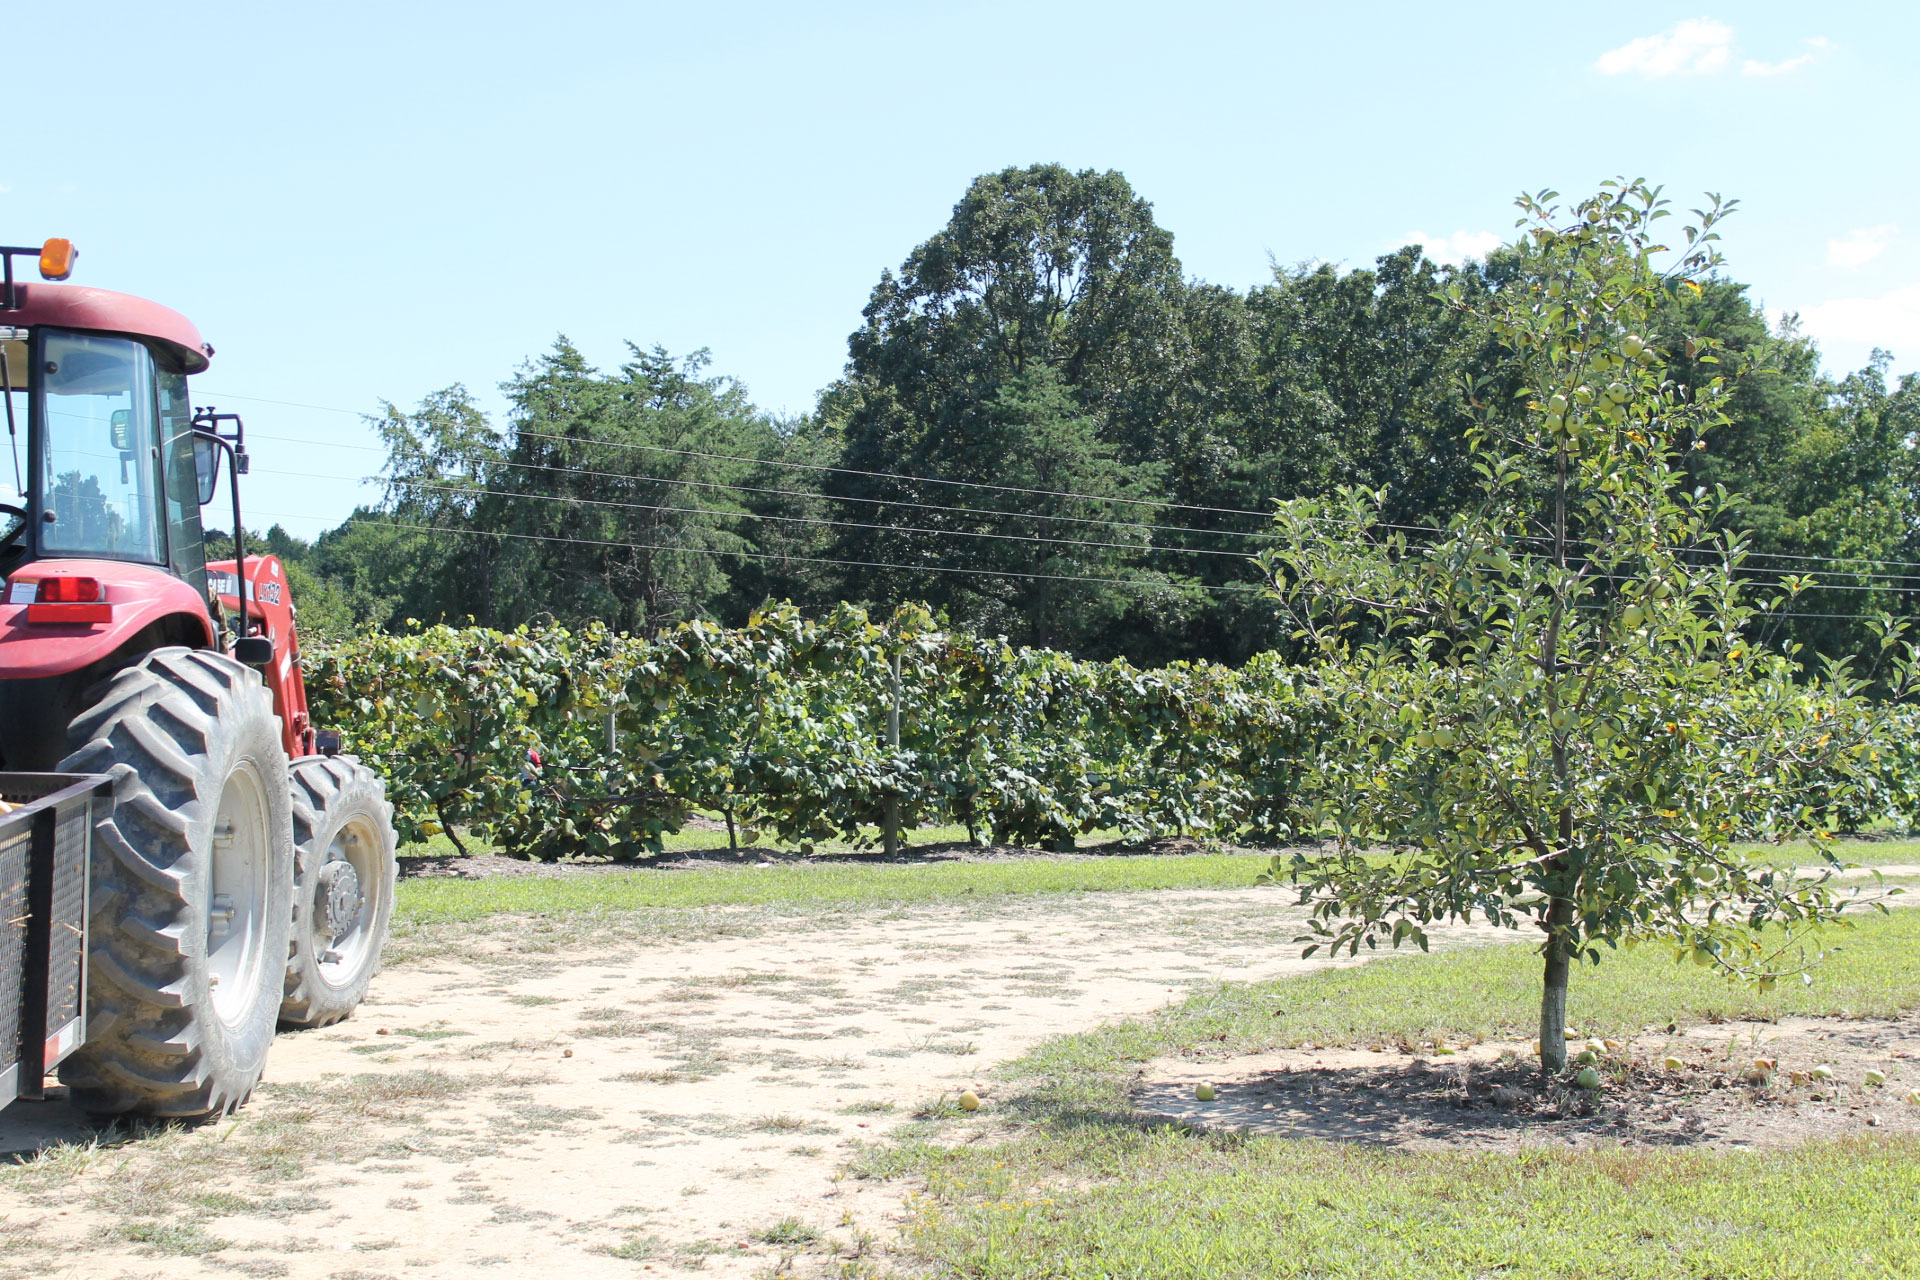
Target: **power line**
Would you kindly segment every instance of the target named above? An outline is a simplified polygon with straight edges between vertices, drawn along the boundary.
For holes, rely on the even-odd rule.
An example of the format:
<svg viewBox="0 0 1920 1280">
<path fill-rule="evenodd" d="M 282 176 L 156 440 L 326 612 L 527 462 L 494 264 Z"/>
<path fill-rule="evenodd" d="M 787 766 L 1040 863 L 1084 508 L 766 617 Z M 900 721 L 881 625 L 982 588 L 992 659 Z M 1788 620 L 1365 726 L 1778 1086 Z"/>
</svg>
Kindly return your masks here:
<svg viewBox="0 0 1920 1280">
<path fill-rule="evenodd" d="M 682 485 L 735 492 L 841 502 L 851 501 L 883 506 L 976 515 L 1001 515 L 1027 520 L 1076 523 L 1155 531 L 1272 540 L 1278 535 L 1241 530 L 1199 528 L 947 505 L 739 485 L 674 477 L 634 476 L 629 474 L 519 462 L 502 457 L 485 459 L 488 464 L 639 482 Z M 767 465 L 921 483 L 935 483 L 1002 492 L 1193 511 L 1267 519 L 1271 514 L 1232 508 L 1006 486 L 774 459 L 706 452 L 622 441 L 597 440 L 533 431 L 516 426 L 515 434 L 529 438 L 755 465 Z M 1748 551 L 1744 559 L 1782 560 L 1826 566 L 1861 564 L 1920 569 L 1920 562 L 1864 557 L 1832 557 L 1790 553 Z M 218 397 L 372 418 L 369 414 L 343 408 L 229 394 Z M 1828 572 L 1849 577 L 1902 582 L 1920 582 L 1920 574 L 1899 574 L 1829 567 Z M 256 432 L 257 438 L 371 452 L 387 452 L 376 446 L 309 440 Z M 1424 534 L 1443 534 L 1450 531 L 1440 526 L 1375 522 L 1375 528 Z M 935 532 L 911 527 L 816 519 L 804 522 L 906 532 Z M 1807 590 L 1904 590 L 1908 587 L 1858 587 L 1816 583 Z M 1159 546 L 1153 550 L 1198 554 L 1233 555 L 1238 553 L 1206 549 Z M 1750 571 L 1786 575 L 1792 570 L 1748 564 Z M 1017 536 L 976 533 L 963 536 L 997 537 L 1031 541 Z M 767 517 L 744 512 L 750 518 L 802 520 L 798 517 Z M 1547 540 L 1540 535 L 1525 535 L 1524 540 L 1538 542 Z M 1119 544 L 1081 543 L 1090 546 Z M 288 475 L 305 473 L 269 472 Z M 1337 523 L 1324 517 L 1320 522 Z"/>
<path fill-rule="evenodd" d="M 671 477 L 661 477 L 514 461 L 503 458 L 488 458 L 486 465 L 581 477 L 608 479 L 633 484 L 681 485 L 719 491 L 832 502 L 852 501 L 887 507 L 980 516 L 1003 516 L 1022 520 L 1088 525 L 1166 533 L 1190 533 L 1205 536 L 1223 536 L 1272 541 L 1279 535 L 1245 531 L 1219 530 L 1097 518 L 1008 511 L 990 508 L 963 507 L 892 499 L 860 498 L 835 498 L 813 491 L 799 491 Z M 252 473 L 345 480 L 356 477 L 318 476 L 310 472 L 293 472 L 254 468 Z M 330 447 L 367 449 L 371 447 L 339 444 Z M 376 482 L 376 477 L 361 477 L 362 482 Z M 389 478 L 381 483 L 396 483 L 398 478 Z M 1160 548 L 1167 550 L 1187 550 L 1182 548 Z M 273 440 L 289 438 L 265 436 Z M 873 526 L 879 528 L 894 528 L 898 526 Z"/>
<path fill-rule="evenodd" d="M 1158 552 L 1229 557 L 1238 560 L 1250 560 L 1246 553 L 1213 549 L 1168 547 L 1134 543 L 1117 543 L 952 529 L 947 530 L 845 521 L 815 517 L 791 516 L 615 501 L 574 496 L 509 491 L 481 488 L 469 489 L 428 481 L 401 479 L 390 482 L 468 496 L 494 496 L 509 499 L 537 500 L 631 510 L 642 510 L 727 519 L 765 520 L 856 528 L 936 536 L 994 539 L 1027 544 L 1043 544 L 1098 549 L 1117 549 L 1143 554 Z"/>
<path fill-rule="evenodd" d="M 1033 580 L 1077 582 L 1135 589 L 1183 585 L 1075 575 L 1054 575 L 933 565 L 911 565 L 888 562 L 864 561 L 658 544 L 643 544 L 572 538 L 558 535 L 536 535 L 419 524 L 354 517 L 345 523 L 429 533 L 444 533 L 512 539 L 531 542 L 594 546 L 615 549 L 646 550 L 835 565 L 846 567 L 879 568 Z M 1768 610 L 1755 607 L 1752 621 L 1783 619 L 1828 620 L 1858 620 L 1859 614 Z M 1186 583 L 1201 590 L 1245 594 L 1262 594 L 1265 588 L 1248 585 Z M 261 514 L 286 519 L 321 519 L 307 514 L 278 512 L 255 508 Z"/>
<path fill-rule="evenodd" d="M 935 484 L 1032 496 L 1042 496 L 1249 517 L 1262 520 L 1268 519 L 1271 513 L 1149 499 L 1080 493 L 844 467 L 833 465 L 725 454 L 627 441 L 592 439 L 536 431 L 517 425 L 512 430 L 520 437 L 753 465 L 771 465 L 823 473 L 832 473 L 926 484 Z M 354 412 L 337 408 L 280 401 L 263 402 L 340 413 Z M 250 397 L 232 396 L 228 399 L 246 399 Z M 356 414 L 365 419 L 375 415 Z"/>
<path fill-rule="evenodd" d="M 788 516 L 747 511 L 734 512 L 656 504 L 621 502 L 575 496 L 462 487 L 431 481 L 395 477 L 386 482 L 468 496 L 494 496 L 509 500 L 547 501 L 572 505 L 677 513 L 721 519 L 744 519 L 855 528 L 939 537 L 977 538 L 1021 543 L 1130 551 L 1143 555 L 1158 552 L 1252 559 L 1246 553 L 1203 548 L 1187 548 L 994 533 L 974 530 L 945 530 L 907 525 L 887 525 L 816 517 Z M 713 482 L 690 482 L 508 462 L 512 466 L 633 481 L 652 481 L 656 483 L 706 483 L 708 487 L 731 490 L 737 487 Z M 1911 588 L 1881 584 L 1840 584 L 1815 582 L 1803 588 L 1807 591 L 1897 592 Z M 290 472 L 255 467 L 254 473 L 303 478 L 349 480 L 348 476 L 317 476 L 309 472 Z M 984 512 L 971 508 L 951 508 L 909 503 L 895 503 L 902 506 L 977 514 L 1020 515 L 1008 512 Z M 1751 566 L 1751 572 L 1780 575 L 1788 571 L 1764 566 Z M 1602 580 L 1615 582 L 1629 580 L 1619 575 L 1595 575 Z M 1152 531 L 1162 526 L 1131 525 L 1124 526 Z M 1420 526 L 1394 526 L 1433 532 L 1445 532 Z M 1756 580 L 1757 585 L 1782 585 Z M 1906 575 L 1877 575 L 1905 579 Z M 743 487 L 746 492 L 759 492 L 749 487 Z M 821 561 L 854 564 L 850 561 Z M 1855 573 L 1850 576 L 1877 576 Z"/>
<path fill-rule="evenodd" d="M 1151 532 L 1181 532 L 1274 540 L 1280 535 L 1029 513 L 871 498 L 834 499 L 820 493 L 576 468 L 489 458 L 485 464 L 564 475 L 608 479 L 637 484 L 682 485 L 733 493 L 784 496 L 823 501 L 857 501 L 904 509 L 1094 525 Z M 932 530 L 921 527 L 749 512 L 713 513 L 728 518 L 766 520 L 947 536 L 957 536 L 1174 553 L 1237 557 L 1246 553 L 1212 549 L 1094 542 L 1070 539 L 1051 539 L 963 530 Z M 647 510 L 694 512 L 698 509 L 486 489 L 462 490 L 432 481 L 392 477 L 382 482 L 513 498 L 521 497 Z M 1832 570 L 1837 574 L 1895 584 L 1920 583 L 1920 575 L 1878 574 L 1855 570 Z M 1813 583 L 1806 590 L 1910 590 L 1910 586 Z M 256 474 L 371 482 L 371 478 L 336 476 L 255 468 Z M 1450 531 L 1441 527 L 1375 522 L 1371 527 L 1442 535 Z M 1788 569 L 1742 563 L 1741 572 L 1786 576 Z M 377 447 L 313 441 L 332 447 L 378 452 Z M 1524 535 L 1520 541 L 1537 543 L 1549 540 L 1542 535 Z M 1324 516 L 1314 523 L 1340 525 L 1348 522 Z M 1821 557 L 1798 556 L 1789 558 L 1829 563 Z M 292 440 L 266 434 L 267 439 Z M 1748 553 L 1748 557 L 1773 553 Z"/>
<path fill-rule="evenodd" d="M 350 517 L 347 524 L 400 529 L 428 533 L 445 533 L 536 542 L 592 546 L 614 549 L 657 551 L 879 569 L 889 569 L 1045 581 L 1063 581 L 1137 589 L 1190 586 L 1202 590 L 1258 595 L 1260 588 L 1249 585 L 1155 582 L 1130 579 L 983 569 L 936 565 L 854 560 L 743 550 L 730 550 L 679 545 L 636 543 L 576 538 L 559 535 L 530 534 Z M 261 514 L 284 519 L 315 519 L 303 514 L 255 509 Z"/>
<path fill-rule="evenodd" d="M 994 533 L 970 530 L 944 530 L 913 526 L 880 525 L 812 517 L 787 516 L 605 500 L 574 496 L 463 487 L 428 481 L 400 479 L 391 482 L 461 496 L 491 496 L 511 500 L 543 501 L 570 505 L 659 512 L 731 520 L 750 519 L 859 528 L 950 538 L 958 537 L 990 539 L 1032 545 L 1051 545 L 1092 549 L 1113 549 L 1144 554 L 1161 552 L 1229 557 L 1244 562 L 1252 559 L 1243 553 L 1199 548 L 1179 548 Z M 1846 584 L 1815 584 L 1805 590 L 1866 591 L 1892 590 L 1878 586 Z M 1618 582 L 1631 580 L 1621 575 L 1597 574 L 1595 580 Z M 832 560 L 821 562 L 853 564 L 857 562 Z M 300 473 L 268 472 L 268 474 L 294 475 Z"/>
<path fill-rule="evenodd" d="M 523 427 L 514 427 L 516 434 L 522 437 L 660 453 L 709 460 L 779 466 L 821 472 L 930 484 L 937 484 L 1031 496 L 1042 496 L 1249 517 L 1262 520 L 1270 519 L 1272 513 L 1109 495 L 1096 495 L 895 473 L 774 459 L 760 459 L 620 441 L 596 440 L 531 431 Z"/>
<path fill-rule="evenodd" d="M 1761 573 L 1788 575 L 1796 572 L 1788 568 L 1748 564 L 1755 557 L 1806 561 L 1821 565 L 1844 563 L 1871 563 L 1920 567 L 1920 563 L 1894 560 L 1876 560 L 1860 557 L 1831 558 L 1805 555 L 1743 551 L 1736 573 Z M 1357 522 L 1334 517 L 1310 518 L 1309 523 L 1343 525 L 1349 528 L 1365 528 L 1433 534 L 1452 533 L 1450 528 L 1376 521 Z M 1856 570 L 1833 569 L 1832 573 L 1843 576 L 1884 580 L 1901 583 L 1920 583 L 1920 574 L 1880 573 Z M 1513 539 L 1519 543 L 1542 544 L 1554 541 L 1550 536 L 1520 534 Z M 1587 539 L 1569 538 L 1567 544 L 1574 547 L 1602 545 Z M 1807 590 L 1844 589 L 1833 584 L 1815 582 L 1808 585 Z M 1707 551 L 1717 544 L 1709 542 L 1684 551 Z M 1362 546 L 1378 545 L 1361 540 L 1347 539 L 1347 545 Z M 1870 588 L 1896 591 L 1913 589 L 1902 585 Z"/>
</svg>

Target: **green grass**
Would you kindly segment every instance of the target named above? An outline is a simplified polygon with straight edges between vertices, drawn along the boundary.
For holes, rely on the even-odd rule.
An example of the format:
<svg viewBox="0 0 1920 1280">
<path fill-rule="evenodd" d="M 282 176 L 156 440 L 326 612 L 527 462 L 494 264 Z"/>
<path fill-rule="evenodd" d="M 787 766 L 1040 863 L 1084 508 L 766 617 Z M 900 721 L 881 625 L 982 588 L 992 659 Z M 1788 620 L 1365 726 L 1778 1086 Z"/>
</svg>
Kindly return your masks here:
<svg viewBox="0 0 1920 1280">
<path fill-rule="evenodd" d="M 663 850 L 668 855 L 729 849 L 729 841 L 725 829 L 690 828 L 663 836 Z M 962 824 L 946 824 L 913 828 L 904 834 L 909 847 L 967 842 L 969 833 Z M 835 837 L 814 843 L 815 855 L 841 855 L 859 852 L 868 854 L 880 848 L 880 829 L 864 828 L 858 841 Z M 448 836 L 441 834 L 401 849 L 402 856 L 458 856 L 459 852 Z M 772 841 L 767 833 L 759 833 L 756 839 L 748 841 L 743 827 L 738 835 L 743 853 L 758 847 L 788 855 L 797 854 L 797 848 Z M 473 854 L 498 854 L 505 851 L 501 846 L 463 833 L 462 841 Z M 1118 830 L 1102 829 L 1088 834 L 1083 840 L 1099 842 L 1119 838 Z M 702 814 L 713 821 L 720 821 L 720 815 Z"/>
<path fill-rule="evenodd" d="M 1888 839 L 1884 840 L 1841 840 L 1835 842 L 1834 852 L 1845 863 L 1866 867 L 1920 864 L 1920 840 Z M 1740 845 L 1737 850 L 1755 861 L 1775 866 L 1813 866 L 1819 863 L 1818 855 L 1813 853 L 1808 843 L 1803 841 L 1781 845 Z"/>
<path fill-rule="evenodd" d="M 1531 1039 L 1536 1031 L 1541 961 L 1527 945 L 1502 945 L 1431 955 L 1390 956 L 1356 968 L 1330 969 L 1270 982 L 1211 986 L 1152 1017 L 1051 1039 L 1006 1070 L 1011 1078 L 1045 1079 L 1052 1106 L 1118 1106 L 1131 1065 L 1179 1053 L 1227 1056 L 1305 1045 L 1429 1045 L 1441 1040 Z M 1830 928 L 1824 941 L 1837 950 L 1810 971 L 1811 982 L 1784 981 L 1768 994 L 1673 959 L 1669 950 L 1651 945 L 1609 956 L 1598 966 L 1581 966 L 1570 980 L 1569 1023 L 1589 1035 L 1615 1037 L 1650 1026 L 1788 1015 L 1886 1016 L 1920 1006 L 1920 911 L 1862 915 L 1851 928 Z"/>
<path fill-rule="evenodd" d="M 1249 888 L 1267 860 L 1255 855 L 1222 854 L 1177 856 L 1127 855 L 1068 861 L 1042 859 L 871 865 L 836 863 L 701 868 L 668 872 L 642 869 L 560 877 L 432 878 L 402 882 L 396 898 L 397 922 L 413 924 L 472 921 L 506 912 L 548 915 L 667 908 L 738 906 L 906 904 L 996 895 L 1084 892 L 1125 892 L 1183 888 Z"/>
<path fill-rule="evenodd" d="M 1051 1040 L 1000 1072 L 1012 1088 L 998 1115 L 1017 1126 L 1008 1140 L 951 1145 L 932 1140 L 868 1151 L 858 1171 L 872 1177 L 911 1172 L 927 1183 L 905 1231 L 909 1245 L 942 1272 L 990 1280 L 1127 1277 L 1575 1277 L 1646 1278 L 1888 1276 L 1920 1274 L 1920 1143 L 1909 1138 L 1813 1145 L 1779 1153 L 1632 1150 L 1413 1153 L 1337 1143 L 1138 1128 L 1127 1109 L 1127 1090 L 1140 1064 L 1159 1056 L 1221 1057 L 1289 1046 L 1530 1036 L 1538 984 L 1537 956 L 1517 945 L 1388 960 L 1264 983 L 1220 985 L 1150 1017 Z M 1863 917 L 1811 983 L 1760 994 L 1644 948 L 1575 975 L 1570 1012 L 1582 1029 L 1601 1034 L 1719 1018 L 1887 1014 L 1920 1007 L 1920 911 Z"/>
<path fill-rule="evenodd" d="M 1113 855 L 1096 859 L 922 863 L 853 863 L 727 864 L 667 871 L 651 867 L 559 877 L 426 878 L 404 882 L 398 890 L 396 924 L 417 925 L 468 922 L 503 913 L 556 916 L 641 910 L 708 907 L 902 904 L 995 895 L 1249 887 L 1268 859 L 1262 853 L 1225 853 L 1192 855 Z M 1842 860 L 1867 866 L 1920 862 L 1920 841 L 1852 841 L 1838 846 Z M 1779 865 L 1807 865 L 1810 854 L 1801 846 L 1749 846 L 1750 856 Z M 670 852 L 725 847 L 725 832 L 687 831 L 669 838 Z M 914 832 L 915 845 L 964 839 L 962 828 L 931 827 Z M 405 851 L 409 856 L 454 853 L 442 835 Z M 852 847 L 841 842 L 823 853 L 843 852 Z"/>
<path fill-rule="evenodd" d="M 1778 1153 L 1635 1151 L 1422 1155 L 1286 1140 L 1227 1142 L 1175 1131 L 1049 1134 L 1010 1145 L 942 1152 L 927 1161 L 928 1189 L 906 1231 L 907 1244 L 951 1275 L 1004 1279 L 1303 1277 L 1385 1280 L 1496 1276 L 1504 1280 L 1574 1276 L 1629 1280 L 1909 1276 L 1920 1273 L 1920 1142 L 1835 1143 Z"/>
</svg>

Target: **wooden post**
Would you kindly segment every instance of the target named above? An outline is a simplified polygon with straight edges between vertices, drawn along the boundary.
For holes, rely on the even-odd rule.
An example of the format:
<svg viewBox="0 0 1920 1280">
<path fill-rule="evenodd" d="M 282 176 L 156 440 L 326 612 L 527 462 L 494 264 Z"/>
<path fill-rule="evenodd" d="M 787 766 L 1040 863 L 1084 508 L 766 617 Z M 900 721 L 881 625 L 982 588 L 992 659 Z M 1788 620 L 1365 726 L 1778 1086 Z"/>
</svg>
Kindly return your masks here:
<svg viewBox="0 0 1920 1280">
<path fill-rule="evenodd" d="M 891 659 L 891 705 L 889 713 L 887 737 L 888 744 L 896 753 L 900 744 L 900 727 L 902 694 L 900 654 L 896 651 Z M 890 860 L 898 855 L 899 848 L 899 799 L 897 793 L 887 798 L 883 833 L 885 854 Z"/>
</svg>

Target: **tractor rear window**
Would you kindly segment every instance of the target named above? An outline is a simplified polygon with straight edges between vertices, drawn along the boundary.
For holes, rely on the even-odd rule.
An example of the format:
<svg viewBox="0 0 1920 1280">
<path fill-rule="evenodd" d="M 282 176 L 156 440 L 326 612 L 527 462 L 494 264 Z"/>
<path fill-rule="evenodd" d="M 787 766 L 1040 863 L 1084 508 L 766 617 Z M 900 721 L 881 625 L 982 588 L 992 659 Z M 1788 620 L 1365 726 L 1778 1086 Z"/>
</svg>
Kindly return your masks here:
<svg viewBox="0 0 1920 1280">
<path fill-rule="evenodd" d="M 51 556 L 95 556 L 158 562 L 165 560 L 160 521 L 158 441 L 154 421 L 150 354 L 138 343 L 123 339 L 50 331 L 41 344 L 44 428 L 39 499 L 42 521 L 38 533 L 42 553 Z"/>
</svg>

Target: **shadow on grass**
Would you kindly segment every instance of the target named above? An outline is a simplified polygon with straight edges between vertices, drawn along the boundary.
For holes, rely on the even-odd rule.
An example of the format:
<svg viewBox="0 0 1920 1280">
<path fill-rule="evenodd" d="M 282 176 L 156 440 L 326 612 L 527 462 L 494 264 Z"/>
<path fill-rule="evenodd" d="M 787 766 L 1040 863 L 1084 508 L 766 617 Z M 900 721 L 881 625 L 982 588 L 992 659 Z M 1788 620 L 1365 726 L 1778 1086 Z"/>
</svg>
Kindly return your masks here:
<svg viewBox="0 0 1920 1280">
<path fill-rule="evenodd" d="M 75 1106 L 61 1094 L 41 1100 L 20 1100 L 0 1112 L 0 1167 L 23 1165 L 52 1148 L 75 1146 L 109 1149 L 141 1141 L 168 1129 L 195 1127 L 187 1122 L 94 1116 Z"/>
<path fill-rule="evenodd" d="M 1920 1076 L 1920 1013 L 1893 1018 L 1793 1017 L 1734 1033 L 1722 1023 L 1610 1042 L 1592 1061 L 1597 1083 L 1585 1088 L 1570 1076 L 1547 1078 L 1532 1059 L 1490 1044 L 1444 1060 L 1401 1053 L 1307 1049 L 1214 1060 L 1163 1059 L 1097 1092 L 1036 1080 L 1001 1105 L 1008 1118 L 1060 1135 L 1173 1128 L 1196 1133 L 1304 1139 L 1349 1145 L 1416 1150 L 1515 1150 L 1522 1147 L 1787 1148 L 1834 1137 L 1920 1136 L 1920 1108 L 1905 1100 Z"/>
</svg>

